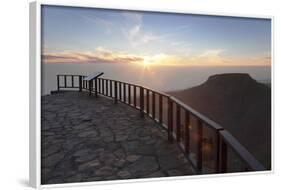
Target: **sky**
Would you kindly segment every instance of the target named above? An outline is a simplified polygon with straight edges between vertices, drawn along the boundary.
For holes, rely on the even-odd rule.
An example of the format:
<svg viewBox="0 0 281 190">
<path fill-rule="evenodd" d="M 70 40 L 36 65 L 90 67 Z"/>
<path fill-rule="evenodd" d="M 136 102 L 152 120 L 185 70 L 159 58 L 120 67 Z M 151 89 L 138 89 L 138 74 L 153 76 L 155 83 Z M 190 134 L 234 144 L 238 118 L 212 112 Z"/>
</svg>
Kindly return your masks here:
<svg viewBox="0 0 281 190">
<path fill-rule="evenodd" d="M 42 6 L 42 62 L 45 64 L 50 64 L 62 63 L 67 64 L 71 63 L 79 64 L 83 63 L 90 64 L 103 64 L 108 63 L 141 65 L 147 67 L 151 65 L 188 66 L 271 66 L 271 19 L 262 19 L 231 17 L 179 14 L 117 10 L 111 10 L 92 8 L 84 8 L 56 6 Z"/>
</svg>

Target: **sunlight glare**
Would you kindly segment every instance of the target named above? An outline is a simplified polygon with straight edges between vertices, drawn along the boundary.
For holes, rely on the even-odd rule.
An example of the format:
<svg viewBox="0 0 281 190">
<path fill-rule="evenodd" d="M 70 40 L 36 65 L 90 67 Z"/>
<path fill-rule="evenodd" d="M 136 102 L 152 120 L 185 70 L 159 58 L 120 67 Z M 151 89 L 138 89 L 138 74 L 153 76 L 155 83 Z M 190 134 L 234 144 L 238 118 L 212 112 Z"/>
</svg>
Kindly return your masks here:
<svg viewBox="0 0 281 190">
<path fill-rule="evenodd" d="M 144 58 L 143 62 L 144 66 L 150 65 L 149 64 L 150 62 L 148 58 Z"/>
</svg>

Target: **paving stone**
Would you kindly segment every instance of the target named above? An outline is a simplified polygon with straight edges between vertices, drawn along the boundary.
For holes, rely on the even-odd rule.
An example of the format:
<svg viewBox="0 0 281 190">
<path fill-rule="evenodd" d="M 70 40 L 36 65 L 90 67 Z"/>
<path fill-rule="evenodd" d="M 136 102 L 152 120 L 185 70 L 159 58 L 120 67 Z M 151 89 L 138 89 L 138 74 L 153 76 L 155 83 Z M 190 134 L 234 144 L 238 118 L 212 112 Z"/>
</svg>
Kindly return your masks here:
<svg viewBox="0 0 281 190">
<path fill-rule="evenodd" d="M 113 153 L 104 151 L 105 152 L 103 152 L 99 154 L 99 158 L 100 160 L 105 162 L 107 160 L 112 160 L 113 159 L 114 160 L 116 158 Z"/>
<path fill-rule="evenodd" d="M 136 134 L 140 137 L 144 137 L 150 135 L 150 132 L 147 130 L 143 128 L 139 128 L 136 130 Z"/>
<path fill-rule="evenodd" d="M 49 177 L 50 174 L 52 170 L 47 168 L 45 168 L 41 170 L 42 181 L 46 181 Z"/>
<path fill-rule="evenodd" d="M 183 162 L 181 163 L 188 163 L 188 161 L 186 157 L 183 153 L 179 153 L 181 154 L 178 154 L 177 158 Z"/>
<path fill-rule="evenodd" d="M 121 159 L 119 160 L 115 160 L 114 165 L 114 166 L 119 167 L 121 167 L 125 165 L 126 161 L 127 160 Z"/>
<path fill-rule="evenodd" d="M 140 156 L 136 155 L 130 155 L 126 157 L 126 160 L 130 162 L 134 162 L 140 158 Z"/>
<path fill-rule="evenodd" d="M 127 134 L 117 134 L 115 138 L 115 141 L 119 142 L 117 141 L 123 141 L 127 140 L 128 136 Z"/>
<path fill-rule="evenodd" d="M 106 128 L 101 128 L 100 130 L 99 128 L 100 136 L 103 137 L 108 137 L 111 136 L 109 137 L 113 136 L 113 134 L 110 129 Z"/>
<path fill-rule="evenodd" d="M 50 168 L 57 164 L 64 158 L 64 154 L 59 153 L 55 153 L 55 154 L 49 156 L 44 159 L 43 160 L 43 164 L 46 168 Z"/>
<path fill-rule="evenodd" d="M 106 166 L 105 166 L 101 168 L 96 171 L 95 174 L 98 176 L 111 176 L 114 172 L 113 168 Z"/>
<path fill-rule="evenodd" d="M 118 158 L 125 158 L 126 156 L 126 155 L 123 149 L 119 148 L 121 149 L 117 149 L 119 150 L 114 151 L 114 155 Z"/>
<path fill-rule="evenodd" d="M 104 145 L 105 149 L 111 153 L 112 153 L 120 148 L 120 147 L 119 143 L 113 142 L 109 142 L 111 143 L 106 143 L 106 145 Z"/>
<path fill-rule="evenodd" d="M 154 172 L 148 175 L 144 176 L 145 177 L 165 177 L 166 176 L 163 172 L 159 171 L 155 171 L 157 172 Z"/>
<path fill-rule="evenodd" d="M 66 178 L 66 182 L 70 183 L 73 182 L 71 183 L 76 182 L 80 182 L 82 179 L 82 175 L 80 174 L 76 174 L 78 175 L 71 176 Z"/>
<path fill-rule="evenodd" d="M 99 134 L 97 132 L 93 130 L 88 130 L 90 131 L 85 131 L 78 134 L 79 137 L 95 137 Z"/>
<path fill-rule="evenodd" d="M 103 180 L 103 177 L 99 177 L 95 176 L 97 177 L 88 177 L 84 179 L 80 180 L 83 182 L 86 182 L 99 181 Z"/>
<path fill-rule="evenodd" d="M 81 157 L 89 155 L 89 152 L 92 150 L 90 149 L 81 149 L 83 150 L 79 150 L 73 154 L 73 155 L 77 157 Z"/>
<path fill-rule="evenodd" d="M 150 138 L 144 141 L 146 142 L 143 142 L 147 145 L 153 145 L 156 141 L 156 139 L 154 138 Z"/>
<path fill-rule="evenodd" d="M 78 168 L 79 171 L 83 171 L 87 169 L 87 170 L 90 169 L 100 166 L 101 164 L 99 160 L 94 160 L 87 162 L 80 165 Z"/>
<path fill-rule="evenodd" d="M 119 179 L 121 178 L 115 175 L 113 175 L 111 176 L 105 177 L 104 180 L 114 180 Z"/>
<path fill-rule="evenodd" d="M 113 135 L 111 136 L 106 136 L 102 138 L 104 142 L 108 142 L 106 143 L 110 142 L 113 142 L 114 140 L 114 136 Z"/>
<path fill-rule="evenodd" d="M 90 126 L 89 125 L 84 123 L 84 124 L 79 123 L 80 121 L 79 120 L 74 123 L 78 123 L 72 128 L 76 130 L 82 130 L 80 131 L 86 130 L 92 127 Z"/>
<path fill-rule="evenodd" d="M 144 119 L 139 116 L 139 111 L 120 103 L 116 104 L 107 98 L 90 96 L 86 93 L 72 92 L 67 92 L 46 96 L 42 96 L 42 116 L 41 120 L 42 146 L 42 158 L 41 156 L 42 170 L 41 178 L 43 184 L 49 184 L 107 180 L 126 179 L 148 177 L 158 177 L 195 174 L 189 163 L 175 143 L 170 145 L 167 140 L 167 133 L 156 123 L 146 116 Z"/>
<path fill-rule="evenodd" d="M 92 154 L 87 155 L 81 156 L 76 158 L 75 161 L 79 163 L 86 162 L 92 160 L 98 156 L 99 155 Z"/>
<path fill-rule="evenodd" d="M 179 170 L 175 169 L 171 170 L 168 170 L 167 172 L 169 176 L 182 176 L 183 174 L 183 172 Z"/>
<path fill-rule="evenodd" d="M 139 176 L 146 175 L 158 170 L 158 164 L 155 158 L 154 157 L 150 157 L 146 156 L 144 157 L 142 157 L 133 163 L 128 167 L 131 173 L 132 173 Z"/>
<path fill-rule="evenodd" d="M 57 145 L 51 145 L 53 146 L 49 146 L 47 149 L 43 149 L 42 152 L 42 156 L 45 157 L 53 154 L 60 151 L 61 149 L 61 147 Z"/>
<path fill-rule="evenodd" d="M 61 176 L 61 178 L 57 177 L 58 178 L 53 178 L 47 181 L 48 184 L 59 184 L 64 182 L 64 180 Z"/>
<path fill-rule="evenodd" d="M 174 155 L 180 153 L 180 150 L 175 146 L 173 145 L 175 144 L 168 144 L 167 142 L 163 143 L 163 141 L 158 141 L 156 145 L 155 144 L 155 149 L 158 156 L 159 154 L 159 157 L 167 155 Z"/>
<path fill-rule="evenodd" d="M 93 150 L 92 149 L 92 154 L 96 155 L 100 155 L 101 153 L 105 151 L 105 149 L 103 148 L 97 148 Z"/>
<path fill-rule="evenodd" d="M 140 145 L 137 149 L 137 151 L 135 151 L 139 154 L 144 155 L 153 155 L 155 154 L 155 150 L 154 150 L 153 146 L 147 145 Z"/>
<path fill-rule="evenodd" d="M 50 136 L 55 135 L 55 132 L 48 131 L 43 133 L 45 137 L 46 136 Z"/>
<path fill-rule="evenodd" d="M 125 141 L 127 142 L 122 142 L 122 147 L 126 150 L 124 151 L 129 152 L 136 151 L 137 147 L 138 147 L 139 143 L 138 141 Z"/>
<path fill-rule="evenodd" d="M 124 178 L 129 178 L 131 176 L 130 172 L 126 170 L 121 170 L 123 171 L 119 171 L 117 174 L 119 177 Z"/>
<path fill-rule="evenodd" d="M 180 168 L 182 164 L 174 155 L 164 155 L 160 157 L 158 157 L 158 158 L 160 166 L 162 169 L 167 170 L 178 168 Z"/>
<path fill-rule="evenodd" d="M 138 135 L 134 132 L 130 134 L 129 135 L 127 139 L 128 141 L 137 140 L 138 139 Z"/>
</svg>

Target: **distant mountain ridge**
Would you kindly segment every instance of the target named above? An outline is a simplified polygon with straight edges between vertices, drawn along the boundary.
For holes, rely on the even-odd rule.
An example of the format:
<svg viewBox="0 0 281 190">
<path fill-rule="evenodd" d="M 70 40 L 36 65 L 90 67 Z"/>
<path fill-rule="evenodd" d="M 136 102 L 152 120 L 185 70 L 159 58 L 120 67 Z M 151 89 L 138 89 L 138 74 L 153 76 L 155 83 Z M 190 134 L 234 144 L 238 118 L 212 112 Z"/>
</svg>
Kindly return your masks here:
<svg viewBox="0 0 281 190">
<path fill-rule="evenodd" d="M 209 77 L 207 81 L 200 85 L 192 88 L 181 91 L 169 92 L 169 93 L 205 115 L 220 124 L 226 129 L 230 131 L 265 167 L 270 169 L 271 165 L 271 88 L 251 78 L 249 74 L 241 73 L 230 73 L 226 74 L 218 74 Z"/>
</svg>

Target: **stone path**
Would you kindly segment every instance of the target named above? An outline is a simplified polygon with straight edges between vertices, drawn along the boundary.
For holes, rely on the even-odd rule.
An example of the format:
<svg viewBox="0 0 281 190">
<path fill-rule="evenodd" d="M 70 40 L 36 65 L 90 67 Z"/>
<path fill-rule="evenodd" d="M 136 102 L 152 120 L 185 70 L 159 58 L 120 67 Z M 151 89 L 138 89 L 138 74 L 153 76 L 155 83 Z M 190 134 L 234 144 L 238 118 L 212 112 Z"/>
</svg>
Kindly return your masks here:
<svg viewBox="0 0 281 190">
<path fill-rule="evenodd" d="M 194 174 L 189 163 L 176 144 L 169 144 L 167 140 L 167 135 L 165 130 L 149 118 L 141 119 L 138 111 L 122 103 L 114 104 L 113 100 L 99 96 L 98 98 L 90 97 L 85 93 L 72 92 L 66 92 L 42 97 L 42 106 L 41 157 L 42 170 L 41 175 L 42 184 L 50 184 L 92 181 L 157 177 L 190 175 Z"/>
</svg>

